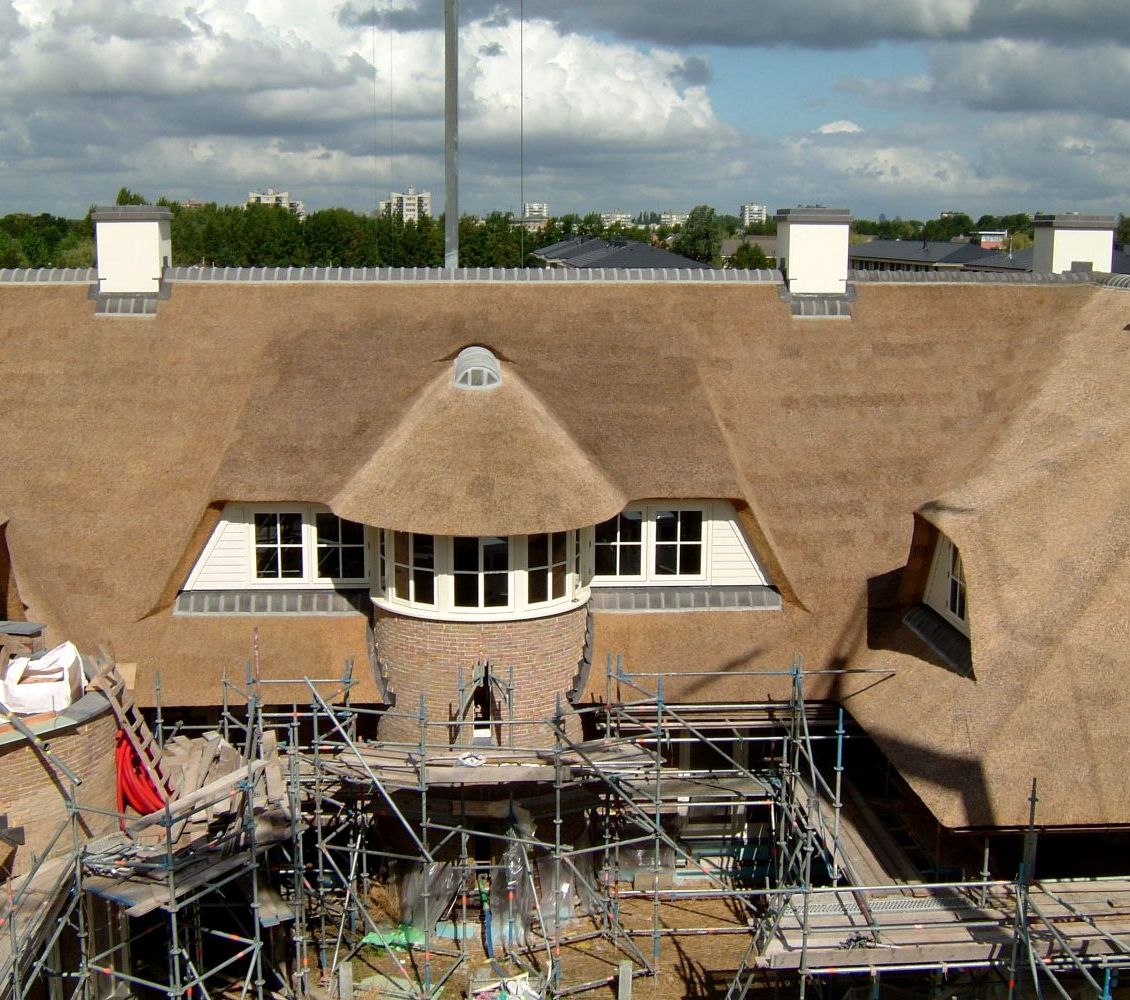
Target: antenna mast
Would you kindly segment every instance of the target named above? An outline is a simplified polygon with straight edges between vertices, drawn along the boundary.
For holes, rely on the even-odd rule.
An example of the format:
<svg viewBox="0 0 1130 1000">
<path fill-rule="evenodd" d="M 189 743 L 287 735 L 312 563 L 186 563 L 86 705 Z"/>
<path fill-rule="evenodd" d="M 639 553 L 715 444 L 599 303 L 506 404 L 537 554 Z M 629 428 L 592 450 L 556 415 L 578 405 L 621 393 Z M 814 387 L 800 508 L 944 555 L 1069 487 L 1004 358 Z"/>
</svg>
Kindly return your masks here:
<svg viewBox="0 0 1130 1000">
<path fill-rule="evenodd" d="M 459 263 L 458 157 L 458 109 L 459 99 L 458 20 L 458 0 L 445 0 L 445 266 L 455 268 Z"/>
</svg>

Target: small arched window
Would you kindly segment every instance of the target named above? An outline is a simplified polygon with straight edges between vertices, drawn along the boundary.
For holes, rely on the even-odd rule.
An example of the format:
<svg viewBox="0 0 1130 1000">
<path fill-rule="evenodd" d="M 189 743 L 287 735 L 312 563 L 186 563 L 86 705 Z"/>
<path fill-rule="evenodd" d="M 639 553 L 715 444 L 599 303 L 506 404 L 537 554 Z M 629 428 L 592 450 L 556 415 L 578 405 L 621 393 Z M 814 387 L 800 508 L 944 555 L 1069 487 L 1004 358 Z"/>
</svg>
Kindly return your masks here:
<svg viewBox="0 0 1130 1000">
<path fill-rule="evenodd" d="M 455 360 L 453 382 L 456 387 L 466 389 L 493 389 L 501 383 L 501 371 L 499 361 L 489 349 L 479 346 L 470 346 L 461 351 Z"/>
</svg>

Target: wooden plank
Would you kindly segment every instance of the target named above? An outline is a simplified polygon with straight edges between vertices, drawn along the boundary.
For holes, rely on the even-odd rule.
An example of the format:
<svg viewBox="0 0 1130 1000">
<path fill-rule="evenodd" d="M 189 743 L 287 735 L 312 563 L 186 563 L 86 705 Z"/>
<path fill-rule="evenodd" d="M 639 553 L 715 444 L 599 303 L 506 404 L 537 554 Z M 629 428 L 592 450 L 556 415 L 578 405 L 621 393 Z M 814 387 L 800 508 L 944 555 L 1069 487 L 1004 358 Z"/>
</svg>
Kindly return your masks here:
<svg viewBox="0 0 1130 1000">
<path fill-rule="evenodd" d="M 203 808 L 212 800 L 218 799 L 226 792 L 231 796 L 235 794 L 235 787 L 239 782 L 258 775 L 266 765 L 260 761 L 254 761 L 249 765 L 238 769 L 180 799 L 169 807 L 168 814 L 175 820 L 184 819 Z M 146 828 L 162 822 L 166 816 L 166 810 L 159 810 L 132 821 L 126 825 L 126 832 L 134 836 Z"/>
</svg>

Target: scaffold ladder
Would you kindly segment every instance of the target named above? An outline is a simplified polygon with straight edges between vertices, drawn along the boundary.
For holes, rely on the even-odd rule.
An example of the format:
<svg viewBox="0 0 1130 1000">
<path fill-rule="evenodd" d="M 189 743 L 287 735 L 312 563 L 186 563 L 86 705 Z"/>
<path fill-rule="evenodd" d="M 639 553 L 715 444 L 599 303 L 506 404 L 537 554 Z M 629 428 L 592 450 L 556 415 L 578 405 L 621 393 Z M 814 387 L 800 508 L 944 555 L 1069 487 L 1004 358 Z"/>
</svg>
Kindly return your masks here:
<svg viewBox="0 0 1130 1000">
<path fill-rule="evenodd" d="M 95 675 L 90 684 L 107 698 L 120 729 L 135 753 L 145 772 L 163 798 L 170 802 L 175 798 L 176 790 L 173 782 L 163 764 L 161 747 L 143 717 L 131 692 L 113 660 L 100 656 L 95 666 Z"/>
</svg>

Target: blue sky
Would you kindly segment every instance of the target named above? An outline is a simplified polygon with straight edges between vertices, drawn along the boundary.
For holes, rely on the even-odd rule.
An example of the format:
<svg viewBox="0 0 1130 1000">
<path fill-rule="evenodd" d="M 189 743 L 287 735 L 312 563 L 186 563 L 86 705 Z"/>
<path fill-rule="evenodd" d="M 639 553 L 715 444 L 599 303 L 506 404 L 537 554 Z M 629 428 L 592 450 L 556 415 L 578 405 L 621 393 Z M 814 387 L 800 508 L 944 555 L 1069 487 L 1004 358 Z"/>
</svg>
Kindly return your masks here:
<svg viewBox="0 0 1130 1000">
<path fill-rule="evenodd" d="M 461 208 L 474 212 L 518 208 L 521 197 L 548 202 L 552 212 L 686 210 L 702 202 L 732 214 L 743 200 L 778 206 L 818 203 L 848 207 L 858 216 L 933 217 L 946 208 L 981 212 L 1130 210 L 1130 3 L 1120 0 L 729 0 L 524 0 L 525 20 L 517 20 L 518 0 L 461 0 Z M 125 185 L 149 195 L 235 202 L 268 185 L 291 192 L 311 209 L 336 205 L 369 211 L 392 187 L 428 189 L 442 210 L 442 0 L 201 0 L 0 0 L 0 213 L 22 210 L 79 214 Z M 524 135 L 524 185 L 519 174 L 519 135 Z"/>
</svg>

